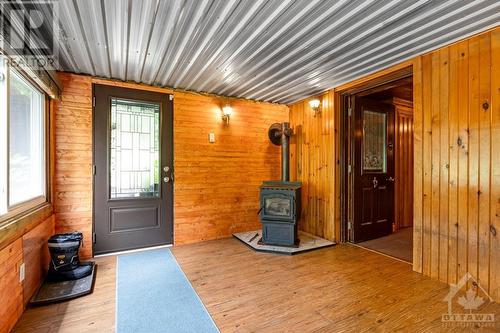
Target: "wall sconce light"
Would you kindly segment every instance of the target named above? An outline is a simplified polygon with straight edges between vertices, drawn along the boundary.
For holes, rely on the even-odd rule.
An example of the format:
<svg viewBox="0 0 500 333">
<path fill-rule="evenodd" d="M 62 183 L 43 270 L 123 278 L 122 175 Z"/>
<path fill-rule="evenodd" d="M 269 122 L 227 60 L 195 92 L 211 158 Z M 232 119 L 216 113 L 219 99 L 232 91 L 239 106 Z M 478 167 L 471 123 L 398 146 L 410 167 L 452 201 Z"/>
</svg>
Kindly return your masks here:
<svg viewBox="0 0 500 333">
<path fill-rule="evenodd" d="M 222 109 L 222 120 L 228 124 L 233 111 L 232 107 L 228 104 L 226 104 Z"/>
<path fill-rule="evenodd" d="M 313 99 L 309 101 L 309 104 L 311 108 L 314 112 L 314 116 L 315 116 L 321 112 L 320 107 L 320 103 L 321 103 L 319 99 Z"/>
</svg>

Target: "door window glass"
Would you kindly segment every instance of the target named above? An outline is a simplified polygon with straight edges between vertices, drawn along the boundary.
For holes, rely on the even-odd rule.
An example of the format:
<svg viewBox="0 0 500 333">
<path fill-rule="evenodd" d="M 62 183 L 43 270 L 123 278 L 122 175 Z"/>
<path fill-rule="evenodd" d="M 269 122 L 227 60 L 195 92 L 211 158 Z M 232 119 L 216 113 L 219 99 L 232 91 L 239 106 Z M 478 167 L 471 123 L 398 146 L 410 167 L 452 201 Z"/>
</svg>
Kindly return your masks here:
<svg viewBox="0 0 500 333">
<path fill-rule="evenodd" d="M 363 170 L 373 172 L 386 172 L 387 157 L 386 156 L 386 113 L 375 112 L 366 110 L 363 113 Z"/>
<path fill-rule="evenodd" d="M 159 197 L 160 156 L 159 151 L 160 117 L 160 104 L 141 102 L 112 98 L 111 103 L 110 142 L 110 198 L 153 197 Z"/>
</svg>

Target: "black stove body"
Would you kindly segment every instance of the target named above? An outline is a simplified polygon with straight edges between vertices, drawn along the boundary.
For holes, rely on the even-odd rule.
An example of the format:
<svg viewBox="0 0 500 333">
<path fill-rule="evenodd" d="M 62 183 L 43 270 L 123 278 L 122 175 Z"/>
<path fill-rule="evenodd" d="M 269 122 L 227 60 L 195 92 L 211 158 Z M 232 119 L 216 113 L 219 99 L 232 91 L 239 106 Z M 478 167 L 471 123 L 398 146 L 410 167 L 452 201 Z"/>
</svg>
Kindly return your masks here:
<svg viewBox="0 0 500 333">
<path fill-rule="evenodd" d="M 267 245 L 288 246 L 298 246 L 299 242 L 298 235 L 298 224 L 301 214 L 301 182 L 293 182 L 289 181 L 289 138 L 293 133 L 289 126 L 289 123 L 276 123 L 271 126 L 269 130 L 269 137 L 272 142 L 277 145 L 281 145 L 282 156 L 281 161 L 282 173 L 282 177 L 281 181 L 265 181 L 260 187 L 260 220 L 262 224 L 262 243 Z"/>
</svg>

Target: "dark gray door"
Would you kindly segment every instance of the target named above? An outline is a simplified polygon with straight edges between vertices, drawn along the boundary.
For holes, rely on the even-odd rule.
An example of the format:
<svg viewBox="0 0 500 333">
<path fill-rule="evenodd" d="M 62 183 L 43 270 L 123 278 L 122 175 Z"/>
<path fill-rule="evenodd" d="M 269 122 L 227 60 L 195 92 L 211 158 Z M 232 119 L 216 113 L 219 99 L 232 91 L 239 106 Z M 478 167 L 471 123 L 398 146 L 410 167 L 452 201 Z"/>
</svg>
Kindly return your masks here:
<svg viewBox="0 0 500 333">
<path fill-rule="evenodd" d="M 94 162 L 95 166 L 94 185 L 94 253 L 96 254 L 168 244 L 172 244 L 173 204 L 172 166 L 173 158 L 173 138 L 172 131 L 173 111 L 171 95 L 102 85 L 94 85 Z"/>
</svg>

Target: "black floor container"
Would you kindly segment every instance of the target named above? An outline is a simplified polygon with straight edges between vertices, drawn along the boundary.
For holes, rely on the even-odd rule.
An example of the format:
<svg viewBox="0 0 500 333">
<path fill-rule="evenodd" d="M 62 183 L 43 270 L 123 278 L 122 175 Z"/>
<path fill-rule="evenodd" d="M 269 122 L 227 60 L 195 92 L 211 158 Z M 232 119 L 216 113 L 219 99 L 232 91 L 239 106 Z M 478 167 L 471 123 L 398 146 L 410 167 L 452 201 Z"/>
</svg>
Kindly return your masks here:
<svg viewBox="0 0 500 333">
<path fill-rule="evenodd" d="M 78 232 L 59 234 L 50 237 L 48 241 L 48 245 L 51 258 L 48 274 L 42 285 L 37 291 L 30 301 L 30 305 L 41 305 L 59 302 L 71 299 L 92 293 L 96 274 L 96 266 L 94 262 L 80 262 L 78 253 L 83 237 L 82 233 Z"/>
<path fill-rule="evenodd" d="M 58 234 L 49 238 L 48 243 L 51 259 L 48 276 L 48 279 L 55 281 L 63 281 L 80 279 L 91 274 L 93 265 L 89 263 L 80 263 L 78 252 L 83 238 L 82 232 L 73 232 L 72 233 Z"/>
</svg>

